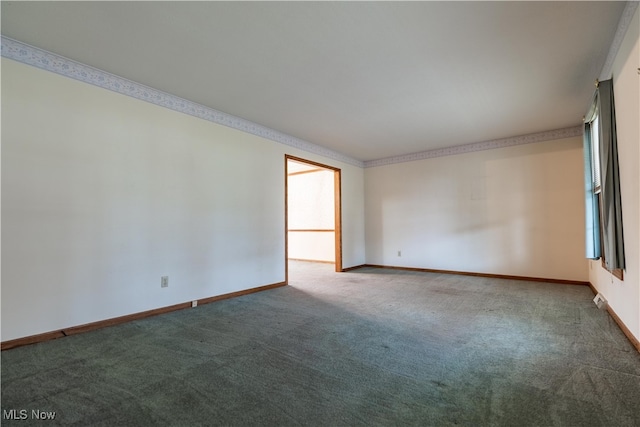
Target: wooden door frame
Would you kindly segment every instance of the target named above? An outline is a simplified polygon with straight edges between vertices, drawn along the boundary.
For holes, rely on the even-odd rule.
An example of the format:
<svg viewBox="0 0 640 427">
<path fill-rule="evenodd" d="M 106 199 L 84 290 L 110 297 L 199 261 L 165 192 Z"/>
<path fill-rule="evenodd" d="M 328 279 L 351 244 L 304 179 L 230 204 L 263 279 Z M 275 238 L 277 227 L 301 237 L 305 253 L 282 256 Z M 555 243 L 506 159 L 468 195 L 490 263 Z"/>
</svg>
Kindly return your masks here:
<svg viewBox="0 0 640 427">
<path fill-rule="evenodd" d="M 341 187 L 341 169 L 331 166 L 291 155 L 285 154 L 285 237 L 285 282 L 288 283 L 288 199 L 289 195 L 288 188 L 288 164 L 289 160 L 314 166 L 329 170 L 334 172 L 334 204 L 335 256 L 335 272 L 342 272 L 342 230 Z"/>
</svg>

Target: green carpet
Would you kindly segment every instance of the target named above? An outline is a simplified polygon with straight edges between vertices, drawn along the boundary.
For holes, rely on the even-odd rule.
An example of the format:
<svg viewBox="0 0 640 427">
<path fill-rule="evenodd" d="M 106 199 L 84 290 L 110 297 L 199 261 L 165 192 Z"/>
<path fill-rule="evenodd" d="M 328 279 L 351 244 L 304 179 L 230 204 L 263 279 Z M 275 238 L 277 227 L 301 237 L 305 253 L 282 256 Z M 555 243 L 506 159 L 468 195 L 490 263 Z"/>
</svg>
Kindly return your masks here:
<svg viewBox="0 0 640 427">
<path fill-rule="evenodd" d="M 327 426 L 358 425 L 640 426 L 640 357 L 606 312 L 595 308 L 589 287 L 365 268 L 342 274 L 332 273 L 332 265 L 291 262 L 289 286 L 8 351 L 2 352 L 2 425 L 54 425 L 101 426 L 296 425 Z M 54 421 L 34 420 L 32 410 L 55 412 Z M 10 420 L 11 415 L 27 414 L 27 420 Z"/>
</svg>

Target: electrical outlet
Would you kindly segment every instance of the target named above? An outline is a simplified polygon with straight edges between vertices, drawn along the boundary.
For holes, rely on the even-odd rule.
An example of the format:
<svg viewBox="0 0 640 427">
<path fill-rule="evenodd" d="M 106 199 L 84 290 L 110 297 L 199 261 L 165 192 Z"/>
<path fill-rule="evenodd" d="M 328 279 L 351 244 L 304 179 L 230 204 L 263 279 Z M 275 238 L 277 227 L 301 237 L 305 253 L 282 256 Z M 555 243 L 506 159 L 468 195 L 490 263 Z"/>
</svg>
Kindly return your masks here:
<svg viewBox="0 0 640 427">
<path fill-rule="evenodd" d="M 399 257 L 403 256 L 401 254 L 401 252 L 399 249 L 397 252 L 397 256 Z"/>
<path fill-rule="evenodd" d="M 169 276 L 162 276 L 161 279 L 161 288 L 165 288 L 169 286 Z"/>
<path fill-rule="evenodd" d="M 198 302 L 197 300 L 193 300 L 192 303 L 192 307 L 197 307 L 198 303 Z"/>
</svg>

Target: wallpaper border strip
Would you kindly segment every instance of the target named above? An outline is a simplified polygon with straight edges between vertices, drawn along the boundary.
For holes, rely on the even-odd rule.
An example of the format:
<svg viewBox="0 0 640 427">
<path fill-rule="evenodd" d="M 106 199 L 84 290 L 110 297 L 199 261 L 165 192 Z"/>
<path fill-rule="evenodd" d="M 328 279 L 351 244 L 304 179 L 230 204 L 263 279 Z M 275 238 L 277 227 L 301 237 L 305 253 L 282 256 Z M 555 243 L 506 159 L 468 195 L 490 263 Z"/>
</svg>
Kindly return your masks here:
<svg viewBox="0 0 640 427">
<path fill-rule="evenodd" d="M 582 134 L 582 125 L 578 126 L 525 135 L 467 144 L 367 161 L 363 162 L 340 153 L 246 120 L 140 84 L 95 68 L 7 37 L 2 35 L 1 56 L 14 60 L 144 101 L 242 131 L 312 153 L 359 167 L 373 167 L 500 148 L 578 136 Z M 638 5 L 638 1 L 628 1 L 619 22 L 617 30 L 601 73 L 601 79 L 608 78 L 615 58 Z"/>
<path fill-rule="evenodd" d="M 280 143 L 328 158 L 363 168 L 363 162 L 340 153 L 243 119 L 129 80 L 41 49 L 4 36 L 2 36 L 1 55 L 7 58 L 112 91 L 215 123 L 229 127 Z"/>
<path fill-rule="evenodd" d="M 611 45 L 606 59 L 600 74 L 599 80 L 607 80 L 612 77 L 613 64 L 626 34 L 639 3 L 638 0 L 633 1 L 628 1 L 618 23 L 618 26 Z"/>
<path fill-rule="evenodd" d="M 394 164 L 440 157 L 462 154 L 520 145 L 574 137 L 582 134 L 582 126 L 573 127 L 537 133 L 515 137 L 506 138 L 455 146 L 404 155 L 369 161 L 364 162 L 364 168 Z"/>
</svg>

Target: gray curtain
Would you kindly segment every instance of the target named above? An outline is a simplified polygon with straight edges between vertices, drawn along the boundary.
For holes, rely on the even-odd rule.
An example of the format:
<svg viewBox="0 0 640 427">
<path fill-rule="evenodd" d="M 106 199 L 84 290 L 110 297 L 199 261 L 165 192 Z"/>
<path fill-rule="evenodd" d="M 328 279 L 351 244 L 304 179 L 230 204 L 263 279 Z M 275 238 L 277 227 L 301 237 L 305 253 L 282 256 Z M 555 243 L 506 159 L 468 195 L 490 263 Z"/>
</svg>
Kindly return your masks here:
<svg viewBox="0 0 640 427">
<path fill-rule="evenodd" d="M 613 87 L 612 80 L 599 82 L 598 92 L 600 125 L 600 151 L 601 173 L 601 194 L 604 256 L 606 264 L 608 270 L 625 269 L 624 241 L 623 237 L 622 214 L 616 129 Z"/>
</svg>

